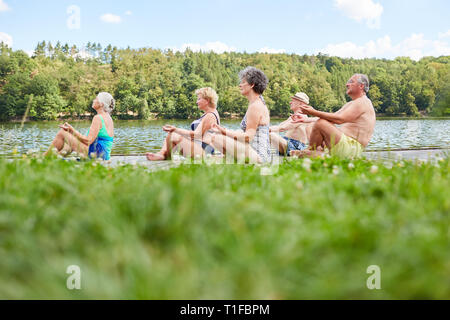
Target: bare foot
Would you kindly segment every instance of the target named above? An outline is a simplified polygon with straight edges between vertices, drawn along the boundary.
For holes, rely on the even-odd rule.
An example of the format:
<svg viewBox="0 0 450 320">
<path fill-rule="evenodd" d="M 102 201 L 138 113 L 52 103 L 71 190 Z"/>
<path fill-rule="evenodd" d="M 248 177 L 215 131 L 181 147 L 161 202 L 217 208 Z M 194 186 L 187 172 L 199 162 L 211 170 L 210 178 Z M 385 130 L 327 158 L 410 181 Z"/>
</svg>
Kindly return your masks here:
<svg viewBox="0 0 450 320">
<path fill-rule="evenodd" d="M 310 157 L 310 158 L 319 157 L 323 156 L 324 152 L 323 151 L 306 149 L 307 150 L 293 150 L 290 152 L 290 156 L 293 157 L 303 158 Z"/>
<path fill-rule="evenodd" d="M 163 154 L 159 153 L 146 153 L 147 160 L 152 161 L 160 161 L 165 160 L 165 156 Z"/>
</svg>

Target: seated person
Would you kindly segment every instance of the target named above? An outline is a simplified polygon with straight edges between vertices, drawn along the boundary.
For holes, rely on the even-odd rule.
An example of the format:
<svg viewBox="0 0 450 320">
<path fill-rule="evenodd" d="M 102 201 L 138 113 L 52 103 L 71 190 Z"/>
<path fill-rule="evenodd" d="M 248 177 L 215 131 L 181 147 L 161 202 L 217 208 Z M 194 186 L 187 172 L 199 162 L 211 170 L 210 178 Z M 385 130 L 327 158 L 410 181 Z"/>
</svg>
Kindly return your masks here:
<svg viewBox="0 0 450 320">
<path fill-rule="evenodd" d="M 213 127 L 217 134 L 213 135 L 211 141 L 212 145 L 225 155 L 230 156 L 229 159 L 235 159 L 239 162 L 244 162 L 248 160 L 251 163 L 266 163 L 271 161 L 269 129 L 270 119 L 270 113 L 262 95 L 268 85 L 268 80 L 265 74 L 260 70 L 253 67 L 247 67 L 239 73 L 240 82 L 239 87 L 241 94 L 246 97 L 249 102 L 247 111 L 241 123 L 241 130 L 230 130 L 215 124 Z"/>
<path fill-rule="evenodd" d="M 294 123 L 292 116 L 277 126 L 270 126 L 271 147 L 279 151 L 280 155 L 285 155 L 290 156 L 290 152 L 293 150 L 303 150 L 307 148 L 309 134 L 311 128 L 310 123 L 316 122 L 318 118 L 309 118 L 301 113 L 300 106 L 305 106 L 309 104 L 309 98 L 304 92 L 300 92 L 291 97 L 290 103 L 291 109 L 294 113 L 296 115 L 303 117 L 303 122 Z M 286 132 L 285 136 L 281 137 L 277 132 Z"/>
<path fill-rule="evenodd" d="M 220 117 L 217 111 L 218 94 L 211 88 L 207 87 L 196 90 L 198 108 L 203 111 L 203 115 L 198 119 L 191 123 L 191 130 L 182 129 L 169 125 L 163 126 L 163 130 L 168 133 L 161 149 L 158 153 L 147 153 L 146 156 L 149 161 L 161 161 L 171 158 L 171 150 L 178 148 L 185 157 L 190 157 L 201 156 L 205 153 L 213 154 L 215 149 L 206 142 L 210 140 L 211 130 L 213 124 L 220 125 Z"/>
<path fill-rule="evenodd" d="M 371 101 L 367 96 L 369 89 L 369 80 L 367 76 L 363 74 L 355 74 L 349 80 L 346 85 L 346 93 L 352 100 L 344 105 L 341 109 L 334 113 L 323 112 L 316 110 L 310 106 L 300 106 L 302 113 L 320 118 L 315 123 L 312 129 L 310 139 L 309 148 L 305 150 L 290 152 L 295 155 L 301 157 L 314 157 L 323 155 L 322 148 L 327 148 L 332 156 L 343 158 L 359 158 L 371 139 L 374 131 L 376 120 L 376 116 L 374 108 Z M 293 116 L 295 122 L 303 122 L 303 118 L 297 116 Z M 340 124 L 340 128 L 335 126 Z"/>
<path fill-rule="evenodd" d="M 110 114 L 114 108 L 115 102 L 111 94 L 104 92 L 100 92 L 93 102 L 92 107 L 98 114 L 94 116 L 87 137 L 76 130 L 67 122 L 59 126 L 61 129 L 56 136 L 44 156 L 48 155 L 55 147 L 59 154 L 63 149 L 66 154 L 75 151 L 83 157 L 93 157 L 100 158 L 104 160 L 109 160 L 114 138 L 114 125 Z"/>
</svg>

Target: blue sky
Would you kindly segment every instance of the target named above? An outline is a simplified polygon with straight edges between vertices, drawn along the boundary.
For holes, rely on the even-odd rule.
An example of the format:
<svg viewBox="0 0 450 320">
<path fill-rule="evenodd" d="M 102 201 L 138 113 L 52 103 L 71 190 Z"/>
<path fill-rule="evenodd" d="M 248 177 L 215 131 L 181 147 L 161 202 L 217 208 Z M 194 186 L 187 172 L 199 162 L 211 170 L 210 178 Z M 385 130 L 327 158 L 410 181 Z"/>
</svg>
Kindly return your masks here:
<svg viewBox="0 0 450 320">
<path fill-rule="evenodd" d="M 359 58 L 368 57 L 391 58 L 398 56 L 409 56 L 416 59 L 429 55 L 450 55 L 450 2 L 446 0 L 320 0 L 316 1 L 290 0 L 240 0 L 193 0 L 189 1 L 173 0 L 158 1 L 114 0 L 0 0 L 0 40 L 10 44 L 15 49 L 21 49 L 31 53 L 38 41 L 47 40 L 84 46 L 87 42 L 99 42 L 104 46 L 111 44 L 120 47 L 138 48 L 142 47 L 183 49 L 188 46 L 196 50 L 263 52 L 281 52 L 303 54 L 316 54 L 320 52 L 338 56 Z M 80 11 L 78 24 L 76 11 Z M 75 6 L 75 11 L 67 11 Z"/>
</svg>

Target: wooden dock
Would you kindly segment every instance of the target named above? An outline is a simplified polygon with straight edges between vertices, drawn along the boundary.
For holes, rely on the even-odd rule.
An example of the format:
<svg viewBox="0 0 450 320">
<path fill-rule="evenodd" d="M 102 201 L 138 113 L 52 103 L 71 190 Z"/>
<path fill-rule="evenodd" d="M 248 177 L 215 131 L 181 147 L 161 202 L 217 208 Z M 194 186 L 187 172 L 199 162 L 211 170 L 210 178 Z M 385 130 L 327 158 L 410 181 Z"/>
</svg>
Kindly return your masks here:
<svg viewBox="0 0 450 320">
<path fill-rule="evenodd" d="M 416 160 L 427 161 L 439 158 L 447 158 L 450 154 L 450 148 L 444 149 L 417 149 L 411 150 L 399 149 L 393 150 L 371 151 L 364 152 L 364 157 L 373 160 L 392 161 L 407 160 L 412 161 Z M 174 160 L 158 161 L 148 161 L 144 155 L 111 155 L 110 165 L 115 166 L 127 164 L 145 166 L 155 171 L 160 170 L 169 169 L 173 167 L 176 167 L 182 163 L 184 158 L 180 156 L 176 156 Z"/>
</svg>

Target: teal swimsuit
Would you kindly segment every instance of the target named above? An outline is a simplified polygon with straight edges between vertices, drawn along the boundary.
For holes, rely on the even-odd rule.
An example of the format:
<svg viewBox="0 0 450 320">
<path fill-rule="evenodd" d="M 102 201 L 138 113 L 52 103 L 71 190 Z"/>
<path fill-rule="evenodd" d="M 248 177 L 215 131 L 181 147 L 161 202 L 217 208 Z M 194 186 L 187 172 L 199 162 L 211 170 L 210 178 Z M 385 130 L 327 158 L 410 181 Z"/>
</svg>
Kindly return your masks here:
<svg viewBox="0 0 450 320">
<path fill-rule="evenodd" d="M 109 136 L 107 132 L 105 122 L 102 116 L 100 116 L 102 122 L 102 126 L 95 141 L 89 146 L 88 154 L 90 158 L 94 157 L 98 158 L 102 158 L 104 160 L 109 160 L 112 147 L 114 141 L 113 137 Z M 88 133 L 89 135 L 89 130 Z"/>
</svg>

